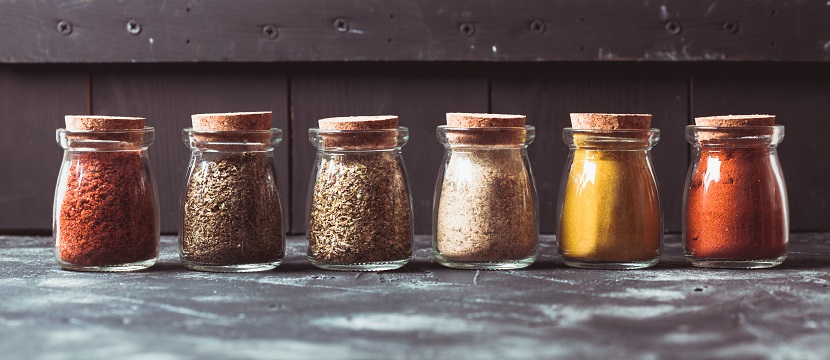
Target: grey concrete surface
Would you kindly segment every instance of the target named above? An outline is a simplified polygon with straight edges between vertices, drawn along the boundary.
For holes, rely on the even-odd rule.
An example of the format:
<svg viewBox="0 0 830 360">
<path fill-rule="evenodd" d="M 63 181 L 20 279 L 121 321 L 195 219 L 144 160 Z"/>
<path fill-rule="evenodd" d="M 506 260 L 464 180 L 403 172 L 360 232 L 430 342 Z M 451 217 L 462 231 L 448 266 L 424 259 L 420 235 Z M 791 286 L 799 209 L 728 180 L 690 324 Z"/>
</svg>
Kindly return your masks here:
<svg viewBox="0 0 830 360">
<path fill-rule="evenodd" d="M 340 358 L 378 359 L 603 358 L 727 358 L 827 359 L 830 355 L 830 233 L 792 235 L 790 258 L 782 266 L 768 270 L 712 270 L 691 268 L 682 258 L 678 235 L 667 236 L 665 253 L 660 264 L 650 270 L 606 271 L 565 268 L 554 254 L 554 238 L 544 237 L 541 258 L 529 269 L 512 271 L 472 271 L 444 269 L 432 260 L 428 237 L 418 237 L 416 256 L 403 270 L 381 273 L 332 272 L 315 269 L 305 260 L 305 242 L 300 238 L 290 238 L 286 261 L 273 272 L 241 274 L 217 274 L 188 271 L 179 264 L 174 237 L 163 237 L 161 262 L 148 271 L 127 274 L 81 273 L 61 270 L 53 261 L 49 237 L 0 237 L 0 359 L 179 359 Z"/>
</svg>

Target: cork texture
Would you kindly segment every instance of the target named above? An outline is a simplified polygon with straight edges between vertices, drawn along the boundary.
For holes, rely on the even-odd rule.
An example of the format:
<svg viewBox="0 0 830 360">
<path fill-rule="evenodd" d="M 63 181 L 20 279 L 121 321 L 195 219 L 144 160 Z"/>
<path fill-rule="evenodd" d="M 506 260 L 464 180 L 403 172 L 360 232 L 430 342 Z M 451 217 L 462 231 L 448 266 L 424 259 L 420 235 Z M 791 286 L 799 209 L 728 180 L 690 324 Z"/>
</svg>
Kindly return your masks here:
<svg viewBox="0 0 830 360">
<path fill-rule="evenodd" d="M 395 129 L 398 125 L 398 117 L 393 115 L 383 115 L 379 116 L 360 116 L 338 117 L 326 118 L 318 120 L 319 128 L 322 130 L 345 130 L 343 131 L 357 130 Z"/>
<path fill-rule="evenodd" d="M 215 113 L 205 114 L 195 114 L 191 116 L 193 129 L 204 131 L 241 131 L 270 130 L 272 122 L 272 112 L 268 111 L 260 112 Z"/>
<path fill-rule="evenodd" d="M 759 114 L 752 115 L 729 115 L 719 116 L 699 117 L 695 118 L 695 125 L 700 126 L 723 127 L 735 127 L 758 126 L 770 126 L 775 125 L 775 115 Z"/>
<path fill-rule="evenodd" d="M 392 115 L 382 115 L 378 116 L 355 116 L 326 118 L 318 120 L 319 127 L 321 131 L 322 142 L 323 148 L 339 148 L 353 150 L 365 150 L 394 148 L 397 144 L 398 131 L 385 131 L 386 130 L 396 130 L 398 126 L 398 116 Z"/>
<path fill-rule="evenodd" d="M 526 133 L 524 129 L 526 122 L 526 116 L 517 114 L 458 113 L 446 113 L 447 127 L 460 129 L 446 129 L 446 137 L 448 142 L 455 145 L 516 145 L 523 144 L 526 139 Z"/>
<path fill-rule="evenodd" d="M 573 129 L 588 130 L 647 130 L 651 127 L 652 114 L 616 114 L 594 113 L 571 113 L 570 116 Z"/>
<path fill-rule="evenodd" d="M 146 118 L 137 117 L 105 116 L 80 115 L 65 115 L 66 130 L 139 130 L 145 128 Z"/>
<path fill-rule="evenodd" d="M 446 113 L 447 126 L 454 127 L 483 128 L 484 127 L 523 127 L 526 123 L 526 116 L 514 114 L 496 114 L 474 113 Z"/>
</svg>

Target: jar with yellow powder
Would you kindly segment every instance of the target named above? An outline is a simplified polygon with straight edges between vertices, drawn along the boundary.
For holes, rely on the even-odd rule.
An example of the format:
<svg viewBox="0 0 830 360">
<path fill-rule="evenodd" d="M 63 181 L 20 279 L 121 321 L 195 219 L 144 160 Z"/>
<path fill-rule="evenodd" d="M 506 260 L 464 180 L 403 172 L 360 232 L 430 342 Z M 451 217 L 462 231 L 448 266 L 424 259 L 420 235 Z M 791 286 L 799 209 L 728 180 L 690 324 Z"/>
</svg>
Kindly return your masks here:
<svg viewBox="0 0 830 360">
<path fill-rule="evenodd" d="M 643 114 L 614 114 L 576 113 L 571 115 L 572 128 L 564 128 L 563 138 L 570 148 L 570 154 L 565 168 L 559 200 L 558 250 L 566 265 L 583 268 L 606 269 L 633 269 L 649 267 L 658 262 L 661 249 L 663 229 L 657 186 L 650 154 L 651 148 L 659 141 L 659 130 L 650 128 L 652 115 Z"/>
</svg>

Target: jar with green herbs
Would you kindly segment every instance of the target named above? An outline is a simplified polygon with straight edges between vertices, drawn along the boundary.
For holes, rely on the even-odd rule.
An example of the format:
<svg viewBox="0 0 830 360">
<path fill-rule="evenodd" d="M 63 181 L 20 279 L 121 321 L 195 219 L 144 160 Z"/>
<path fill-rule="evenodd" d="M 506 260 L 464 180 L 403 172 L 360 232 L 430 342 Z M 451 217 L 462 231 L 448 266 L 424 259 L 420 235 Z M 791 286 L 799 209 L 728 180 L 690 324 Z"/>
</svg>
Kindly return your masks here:
<svg viewBox="0 0 830 360">
<path fill-rule="evenodd" d="M 565 264 L 573 267 L 603 269 L 634 269 L 648 267 L 658 263 L 662 245 L 662 218 L 656 181 L 651 160 L 651 149 L 659 139 L 659 130 L 650 128 L 652 116 L 647 114 L 615 114 L 577 113 L 571 115 L 572 127 L 564 129 L 564 138 L 570 149 L 569 158 L 564 171 L 559 202 L 558 250 Z"/>
<path fill-rule="evenodd" d="M 308 207 L 308 257 L 312 264 L 322 269 L 352 271 L 378 271 L 396 269 L 406 264 L 411 259 L 413 244 L 413 225 L 410 189 L 400 149 L 408 141 L 408 128 L 398 126 L 398 116 L 356 116 L 320 119 L 318 128 L 310 128 L 308 138 L 317 149 L 316 160 L 311 174 Z"/>
<path fill-rule="evenodd" d="M 453 268 L 472 269 L 513 269 L 526 267 L 536 260 L 538 245 L 538 204 L 535 186 L 527 154 L 527 146 L 534 140 L 535 128 L 525 124 L 525 115 L 447 113 L 447 126 L 439 126 L 437 130 L 438 140 L 446 149 L 436 185 L 433 218 L 433 250 L 436 260 L 442 265 Z"/>
<path fill-rule="evenodd" d="M 248 272 L 269 270 L 278 266 L 284 257 L 285 249 L 282 210 L 275 169 L 274 149 L 282 138 L 282 130 L 271 127 L 272 112 L 247 112 L 242 113 L 198 114 L 192 116 L 193 127 L 183 130 L 183 140 L 191 151 L 191 158 L 183 193 L 180 236 L 180 256 L 183 264 L 192 270 L 219 272 Z"/>
</svg>

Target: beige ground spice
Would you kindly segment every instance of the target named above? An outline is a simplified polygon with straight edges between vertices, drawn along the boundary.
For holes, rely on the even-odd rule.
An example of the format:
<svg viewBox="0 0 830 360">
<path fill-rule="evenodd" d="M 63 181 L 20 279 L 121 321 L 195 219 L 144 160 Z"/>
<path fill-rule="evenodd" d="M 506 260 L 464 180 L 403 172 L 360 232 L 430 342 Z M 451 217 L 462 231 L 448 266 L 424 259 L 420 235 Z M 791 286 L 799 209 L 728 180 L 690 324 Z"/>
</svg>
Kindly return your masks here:
<svg viewBox="0 0 830 360">
<path fill-rule="evenodd" d="M 537 250 L 537 236 L 535 216 L 535 199 L 530 176 L 519 149 L 506 147 L 500 149 L 478 150 L 474 148 L 454 150 L 446 167 L 437 215 L 435 250 L 447 260 L 463 262 L 494 262 L 526 259 L 535 255 Z"/>
</svg>

